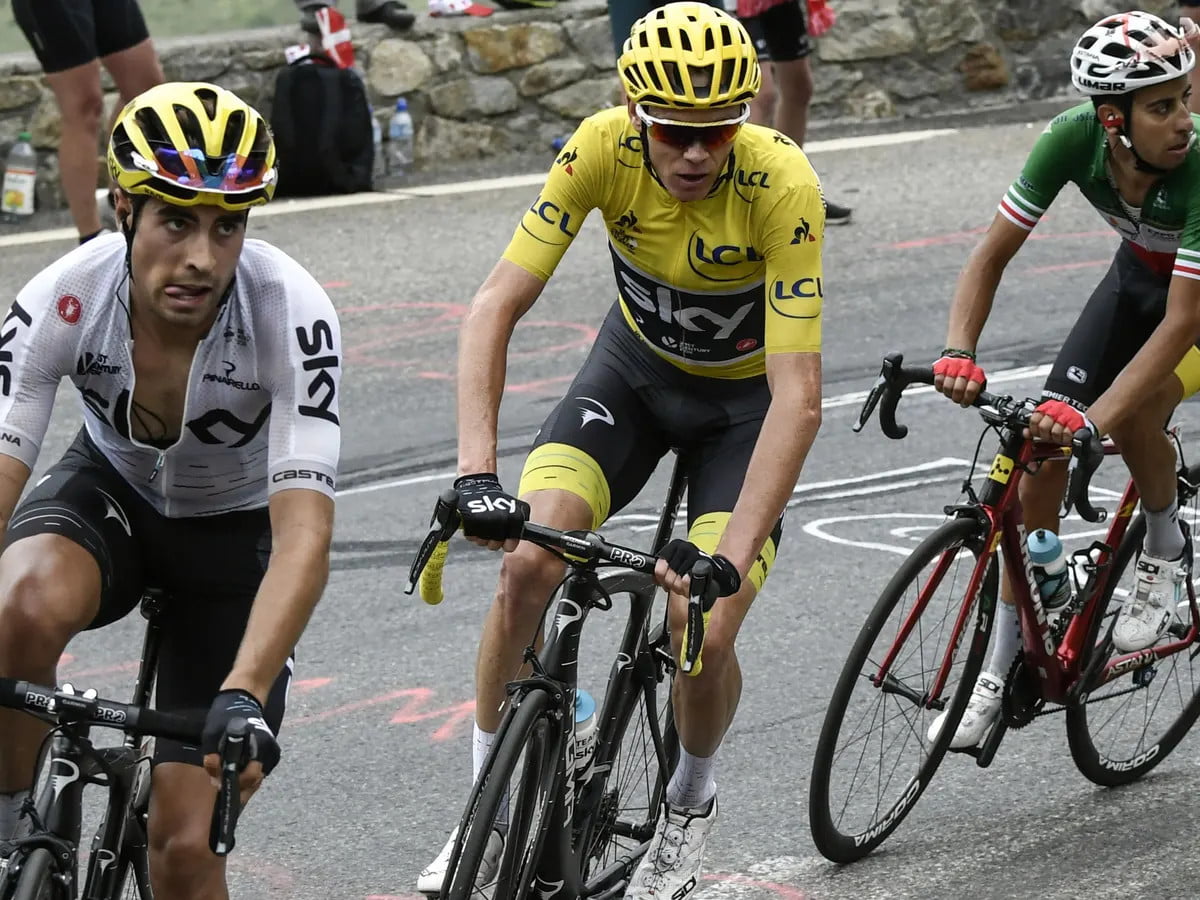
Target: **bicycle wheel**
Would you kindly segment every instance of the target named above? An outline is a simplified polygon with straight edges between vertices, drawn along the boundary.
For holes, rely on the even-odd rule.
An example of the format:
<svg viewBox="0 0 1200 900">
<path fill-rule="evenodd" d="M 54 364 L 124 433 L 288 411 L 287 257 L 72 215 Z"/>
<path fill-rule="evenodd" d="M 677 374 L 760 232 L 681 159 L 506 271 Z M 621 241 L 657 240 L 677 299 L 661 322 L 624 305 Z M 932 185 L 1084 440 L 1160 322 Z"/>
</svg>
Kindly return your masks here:
<svg viewBox="0 0 1200 900">
<path fill-rule="evenodd" d="M 483 771 L 464 824 L 462 850 L 449 875 L 449 900 L 487 897 L 491 900 L 524 897 L 529 893 L 548 824 L 547 814 L 552 812 L 559 796 L 557 771 L 561 747 L 561 723 L 555 719 L 552 699 L 544 690 L 534 689 L 525 694 L 502 728 L 488 766 Z M 498 820 L 503 821 L 503 807 L 508 804 L 507 829 L 497 871 L 487 874 L 485 862 L 491 835 Z"/>
<path fill-rule="evenodd" d="M 588 767 L 577 776 L 579 796 L 576 815 L 575 844 L 581 863 L 580 877 L 585 896 L 603 891 L 626 877 L 642 856 L 661 815 L 666 784 L 679 756 L 671 703 L 672 674 L 667 661 L 671 654 L 669 635 L 660 624 L 646 637 L 636 659 L 631 661 L 619 657 L 610 676 L 609 693 L 600 712 L 616 711 L 611 733 L 613 751 L 598 745 Z M 632 572 L 612 572 L 601 577 L 606 590 L 618 606 L 622 595 L 639 595 L 646 603 L 654 597 L 656 588 L 651 578 Z M 651 717 L 657 724 L 667 766 L 663 771 L 651 729 Z M 633 667 L 634 681 L 615 681 L 616 674 Z M 646 679 L 655 685 L 647 703 Z M 613 695 L 613 690 L 623 690 L 623 696 Z"/>
<path fill-rule="evenodd" d="M 1080 772 L 1091 781 L 1104 786 L 1124 785 L 1140 778 L 1165 759 L 1200 716 L 1200 664 L 1196 663 L 1200 649 L 1193 645 L 1144 667 L 1136 668 L 1088 692 L 1081 702 L 1070 705 L 1066 711 L 1066 731 L 1071 754 Z M 1143 541 L 1146 527 L 1144 515 L 1140 513 L 1130 526 L 1114 557 L 1108 587 L 1085 645 L 1107 656 L 1117 655 L 1108 639 L 1122 604 L 1135 587 L 1136 575 L 1132 563 Z M 1200 523 L 1200 504 L 1192 491 L 1180 498 L 1179 517 L 1187 521 L 1194 535 Z M 1176 625 L 1172 626 L 1171 641 L 1184 636 L 1190 624 L 1190 609 L 1185 609 Z M 1200 476 L 1200 465 L 1188 470 L 1188 480 L 1194 484 Z"/>
<path fill-rule="evenodd" d="M 10 896 L 11 900 L 67 900 L 68 896 L 64 884 L 57 878 L 54 860 L 49 850 L 38 848 L 29 853 L 21 865 L 20 873 Z"/>
<path fill-rule="evenodd" d="M 971 519 L 957 519 L 941 525 L 913 551 L 887 585 L 858 636 L 832 694 L 817 745 L 810 783 L 810 826 L 817 849 L 830 860 L 843 863 L 860 859 L 886 839 L 913 808 L 942 760 L 984 660 L 999 583 L 995 556 L 989 562 L 979 590 L 964 597 L 981 550 L 979 525 Z M 940 666 L 948 654 L 952 663 L 947 680 L 937 696 L 928 701 Z M 929 731 L 935 717 L 948 708 L 946 725 L 930 740 Z M 874 684 L 883 662 L 895 648 L 895 655 L 882 686 Z M 893 648 L 910 618 L 912 626 L 904 642 Z"/>
</svg>

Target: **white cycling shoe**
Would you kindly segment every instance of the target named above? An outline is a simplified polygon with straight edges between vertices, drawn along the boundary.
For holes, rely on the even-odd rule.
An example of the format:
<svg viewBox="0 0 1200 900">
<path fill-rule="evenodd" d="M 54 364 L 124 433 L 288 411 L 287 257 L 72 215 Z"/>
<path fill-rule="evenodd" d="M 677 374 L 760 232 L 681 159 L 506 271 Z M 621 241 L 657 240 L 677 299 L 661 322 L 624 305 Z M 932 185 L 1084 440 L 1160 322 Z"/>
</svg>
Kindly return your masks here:
<svg viewBox="0 0 1200 900">
<path fill-rule="evenodd" d="M 979 675 L 950 745 L 950 749 L 962 749 L 978 745 L 983 740 L 989 729 L 1000 713 L 1003 678 L 987 671 Z M 937 740 L 949 711 L 948 709 L 938 716 L 929 727 L 927 737 L 931 743 Z"/>
<path fill-rule="evenodd" d="M 624 895 L 625 900 L 687 900 L 698 888 L 704 850 L 708 835 L 717 816 L 717 803 L 715 795 L 707 811 L 672 808 L 669 804 L 659 822 L 655 834 Z"/>
<path fill-rule="evenodd" d="M 440 853 L 420 874 L 417 881 L 417 889 L 419 893 L 435 896 L 443 894 L 443 885 L 457 836 L 458 830 L 457 825 Z M 483 887 L 490 883 L 496 876 L 503 847 L 503 835 L 497 827 L 490 833 L 482 864 L 476 878 L 476 886 Z"/>
<path fill-rule="evenodd" d="M 1139 557 L 1136 565 L 1137 583 L 1134 591 L 1124 602 L 1113 629 L 1112 640 L 1114 648 L 1123 654 L 1148 648 L 1160 639 L 1174 620 L 1176 611 L 1182 599 L 1186 608 L 1183 584 L 1189 573 L 1184 562 L 1185 555 L 1175 560 L 1164 560 L 1149 556 L 1143 552 Z"/>
</svg>

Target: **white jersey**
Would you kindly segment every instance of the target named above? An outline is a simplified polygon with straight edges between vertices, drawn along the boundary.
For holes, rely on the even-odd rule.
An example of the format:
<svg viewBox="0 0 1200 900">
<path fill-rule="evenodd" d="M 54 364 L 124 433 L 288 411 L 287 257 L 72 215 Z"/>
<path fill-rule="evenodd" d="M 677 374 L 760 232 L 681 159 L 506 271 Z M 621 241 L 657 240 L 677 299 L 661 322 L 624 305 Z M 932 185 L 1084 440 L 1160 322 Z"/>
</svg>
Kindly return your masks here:
<svg viewBox="0 0 1200 900">
<path fill-rule="evenodd" d="M 199 342 L 190 368 L 181 435 L 164 450 L 136 441 L 130 431 L 130 408 L 135 386 L 124 237 L 116 234 L 94 239 L 72 251 L 35 276 L 19 294 L 0 326 L 0 451 L 34 467 L 60 380 L 68 376 L 81 395 L 86 433 L 125 480 L 160 513 L 172 517 L 209 515 L 264 506 L 274 490 L 305 487 L 333 496 L 340 445 L 338 406 L 341 352 L 339 323 L 331 301 L 311 275 L 285 253 L 262 241 L 246 240 L 237 266 L 234 287 L 208 334 Z"/>
</svg>

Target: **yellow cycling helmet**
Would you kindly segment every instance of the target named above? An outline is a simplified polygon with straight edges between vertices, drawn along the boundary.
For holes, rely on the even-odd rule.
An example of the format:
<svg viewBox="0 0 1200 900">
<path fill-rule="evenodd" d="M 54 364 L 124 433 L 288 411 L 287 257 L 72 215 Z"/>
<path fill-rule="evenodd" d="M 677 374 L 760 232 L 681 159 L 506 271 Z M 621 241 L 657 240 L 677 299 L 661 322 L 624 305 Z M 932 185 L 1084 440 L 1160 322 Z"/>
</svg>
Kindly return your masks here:
<svg viewBox="0 0 1200 900">
<path fill-rule="evenodd" d="M 108 144 L 107 161 L 113 180 L 129 194 L 154 196 L 174 205 L 187 206 L 207 204 L 238 212 L 268 202 L 275 192 L 277 176 L 275 145 L 266 121 L 256 110 L 227 89 L 205 82 L 170 82 L 153 87 L 131 100 L 119 113 Z"/>
<path fill-rule="evenodd" d="M 715 108 L 747 103 L 759 92 L 761 76 L 755 47 L 744 27 L 734 16 L 703 2 L 674 2 L 653 10 L 634 24 L 618 61 L 618 70 L 627 95 L 633 102 L 676 108 Z"/>
</svg>

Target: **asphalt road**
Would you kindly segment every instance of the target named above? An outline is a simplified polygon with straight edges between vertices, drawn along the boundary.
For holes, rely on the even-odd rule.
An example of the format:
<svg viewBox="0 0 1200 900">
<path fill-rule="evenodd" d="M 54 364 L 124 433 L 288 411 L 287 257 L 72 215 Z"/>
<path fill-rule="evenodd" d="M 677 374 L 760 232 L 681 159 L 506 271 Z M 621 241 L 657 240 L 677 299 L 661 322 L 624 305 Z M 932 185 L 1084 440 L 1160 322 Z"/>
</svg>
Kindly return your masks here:
<svg viewBox="0 0 1200 900">
<path fill-rule="evenodd" d="M 824 708 L 846 653 L 879 589 L 944 504 L 955 498 L 981 429 L 976 416 L 928 395 L 905 402 L 909 439 L 891 443 L 876 430 L 853 436 L 854 392 L 867 388 L 888 349 L 925 362 L 940 348 L 954 279 L 1040 129 L 1041 122 L 972 126 L 921 141 L 812 153 L 830 198 L 854 207 L 854 224 L 828 232 L 825 256 L 825 420 L 796 492 L 778 561 L 738 643 L 746 683 L 741 708 L 720 755 L 721 816 L 706 859 L 704 898 L 847 900 L 874 898 L 1196 897 L 1196 740 L 1189 737 L 1150 778 L 1126 790 L 1098 790 L 1074 771 L 1058 717 L 1009 736 L 990 770 L 952 757 L 913 814 L 879 852 L 844 869 L 823 861 L 811 843 L 806 815 L 808 774 Z M 284 762 L 245 815 L 230 869 L 235 897 L 376 900 L 411 897 L 417 873 L 438 850 L 461 812 L 470 774 L 469 730 L 475 638 L 498 571 L 498 558 L 457 544 L 447 571 L 447 601 L 433 609 L 401 593 L 407 562 L 454 460 L 452 374 L 458 320 L 537 189 L 524 185 L 252 218 L 252 232 L 296 256 L 326 285 L 340 312 L 345 344 L 342 481 L 332 578 L 299 650 L 297 678 L 282 736 Z M 1092 210 L 1068 191 L 1011 266 L 986 333 L 981 361 L 1014 394 L 1034 394 L 1047 364 L 1115 249 L 1116 240 Z M 540 302 L 518 329 L 503 410 L 501 477 L 515 486 L 522 451 L 582 360 L 614 293 L 602 228 L 589 221 Z M 121 696 L 128 691 L 141 628 L 136 617 L 74 642 L 59 676 Z M 4 288 L 10 293 L 70 245 L 60 240 L 0 249 Z M 607 533 L 625 543 L 649 542 L 638 524 L 654 514 L 666 481 L 662 471 Z M 55 459 L 78 424 L 77 401 L 64 390 L 42 459 Z M 595 694 L 603 691 L 599 654 L 584 676 Z M 1190 403 L 1180 413 L 1186 443 L 1200 416 Z M 1120 471 L 1100 479 L 1115 486 Z"/>
</svg>

